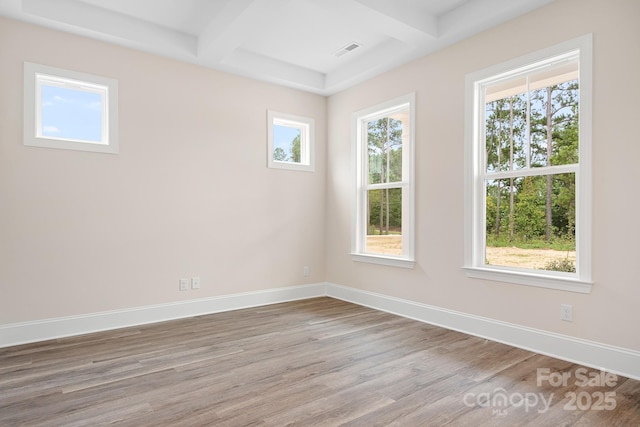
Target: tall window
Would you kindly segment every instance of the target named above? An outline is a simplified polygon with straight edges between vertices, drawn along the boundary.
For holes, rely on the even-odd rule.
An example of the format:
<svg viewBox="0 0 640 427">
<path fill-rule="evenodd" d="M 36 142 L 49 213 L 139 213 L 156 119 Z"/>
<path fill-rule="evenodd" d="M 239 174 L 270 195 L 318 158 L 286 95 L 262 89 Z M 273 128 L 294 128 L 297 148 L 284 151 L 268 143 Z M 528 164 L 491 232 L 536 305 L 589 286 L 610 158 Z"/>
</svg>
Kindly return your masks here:
<svg viewBox="0 0 640 427">
<path fill-rule="evenodd" d="M 24 145 L 110 153 L 118 153 L 117 126 L 117 82 L 112 79 L 31 63 L 25 63 L 24 74 L 25 79 L 24 96 Z"/>
<path fill-rule="evenodd" d="M 590 37 L 585 37 L 513 62 L 468 76 L 467 83 L 471 98 L 468 145 L 469 168 L 468 233 L 466 265 L 470 275 L 525 284 L 585 292 L 590 290 L 590 83 Z"/>
<path fill-rule="evenodd" d="M 413 181 L 414 95 L 411 94 L 360 112 L 355 113 L 356 180 L 357 189 L 352 253 L 354 260 L 411 268 L 414 264 L 414 186 Z"/>
</svg>

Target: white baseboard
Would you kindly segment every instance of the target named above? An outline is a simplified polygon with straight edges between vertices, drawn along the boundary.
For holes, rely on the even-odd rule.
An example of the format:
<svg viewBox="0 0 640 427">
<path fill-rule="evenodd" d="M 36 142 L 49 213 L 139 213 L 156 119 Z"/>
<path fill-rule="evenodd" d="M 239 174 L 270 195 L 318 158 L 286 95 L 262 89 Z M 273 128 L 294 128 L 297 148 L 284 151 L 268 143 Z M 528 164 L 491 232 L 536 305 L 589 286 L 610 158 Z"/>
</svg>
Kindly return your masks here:
<svg viewBox="0 0 640 427">
<path fill-rule="evenodd" d="M 327 284 L 327 296 L 398 315 L 434 325 L 499 342 L 545 355 L 635 379 L 640 381 L 640 352 L 563 335 L 445 309 L 334 284 Z"/>
<path fill-rule="evenodd" d="M 127 309 L 19 323 L 0 325 L 0 348 L 41 341 L 157 322 L 297 300 L 326 296 L 338 299 L 498 342 L 601 370 L 640 380 L 640 352 L 544 331 L 388 296 L 330 283 L 314 284 L 265 290 Z"/>
<path fill-rule="evenodd" d="M 207 298 L 103 312 L 3 325 L 0 325 L 0 348 L 17 345 L 120 328 L 140 325 L 201 315 L 303 299 L 326 296 L 325 283 L 316 284 L 272 289 L 261 291 L 243 293 Z"/>
</svg>

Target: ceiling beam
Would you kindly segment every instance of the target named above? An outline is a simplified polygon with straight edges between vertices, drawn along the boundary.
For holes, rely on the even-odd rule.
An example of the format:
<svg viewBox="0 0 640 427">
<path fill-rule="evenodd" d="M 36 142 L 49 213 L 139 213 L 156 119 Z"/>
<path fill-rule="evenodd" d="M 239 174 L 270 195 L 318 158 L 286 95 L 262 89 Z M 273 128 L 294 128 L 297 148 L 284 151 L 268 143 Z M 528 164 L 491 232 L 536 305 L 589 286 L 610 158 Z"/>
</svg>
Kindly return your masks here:
<svg viewBox="0 0 640 427">
<path fill-rule="evenodd" d="M 182 55 L 194 56 L 196 52 L 196 38 L 190 35 L 176 31 L 116 12 L 96 7 L 86 3 L 75 0 L 58 0 L 54 2 L 50 0 L 22 0 L 21 7 L 23 12 L 46 21 L 54 26 L 65 25 L 82 29 L 89 34 L 99 34 L 102 38 L 122 40 L 146 49 L 165 52 L 170 51 Z"/>
<path fill-rule="evenodd" d="M 324 91 L 325 75 L 322 73 L 251 52 L 239 48 L 232 52 L 219 63 L 217 67 L 239 74 L 251 75 L 254 70 L 260 70 L 260 74 L 261 78 L 273 82 L 284 84 L 300 89 L 316 93 L 320 93 Z"/>
<path fill-rule="evenodd" d="M 383 43 L 353 59 L 341 67 L 327 74 L 325 81 L 325 90 L 329 93 L 333 93 L 346 88 L 359 81 L 372 77 L 395 66 L 397 62 L 410 52 L 413 48 L 395 39 L 390 39 Z M 380 61 L 381 57 L 387 58 L 387 61 Z"/>
<path fill-rule="evenodd" d="M 401 25 L 410 27 L 421 32 L 430 37 L 438 37 L 439 34 L 437 17 L 417 8 L 396 1 L 382 0 L 354 0 L 357 2 L 383 15 L 396 21 Z"/>
<path fill-rule="evenodd" d="M 475 0 L 467 2 L 456 8 L 448 12 L 440 17 L 440 31 L 443 36 L 455 35 L 460 34 L 466 36 L 478 33 L 478 32 L 492 27 L 507 20 L 521 15 L 555 0 L 532 0 L 524 1 L 502 0 Z"/>
<path fill-rule="evenodd" d="M 324 0 L 317 2 L 318 6 L 323 7 L 332 13 L 339 15 L 346 24 L 367 31 L 373 29 L 410 46 L 418 46 L 434 40 L 438 34 L 436 18 L 418 10 L 401 10 L 392 4 L 385 4 L 389 2 L 374 0 Z M 410 13 L 422 18 L 409 18 Z M 391 15 L 386 14 L 386 9 L 391 11 Z"/>
<path fill-rule="evenodd" d="M 221 10 L 198 37 L 198 56 L 214 62 L 220 61 L 231 54 L 237 49 L 241 47 L 242 43 L 253 36 L 259 36 L 262 30 L 268 27 L 281 11 L 291 0 L 235 0 L 227 2 Z"/>
</svg>

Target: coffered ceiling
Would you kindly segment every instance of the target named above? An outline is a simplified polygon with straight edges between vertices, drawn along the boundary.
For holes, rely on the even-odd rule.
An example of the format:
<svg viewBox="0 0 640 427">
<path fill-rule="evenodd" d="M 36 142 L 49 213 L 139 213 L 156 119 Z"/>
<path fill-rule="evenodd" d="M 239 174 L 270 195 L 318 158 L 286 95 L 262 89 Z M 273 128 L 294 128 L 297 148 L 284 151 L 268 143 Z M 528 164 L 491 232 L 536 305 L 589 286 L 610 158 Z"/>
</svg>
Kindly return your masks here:
<svg viewBox="0 0 640 427">
<path fill-rule="evenodd" d="M 331 94 L 416 58 L 432 52 L 541 6 L 554 0 L 0 0 L 0 15 L 110 42 L 196 64 L 322 94 Z"/>
</svg>

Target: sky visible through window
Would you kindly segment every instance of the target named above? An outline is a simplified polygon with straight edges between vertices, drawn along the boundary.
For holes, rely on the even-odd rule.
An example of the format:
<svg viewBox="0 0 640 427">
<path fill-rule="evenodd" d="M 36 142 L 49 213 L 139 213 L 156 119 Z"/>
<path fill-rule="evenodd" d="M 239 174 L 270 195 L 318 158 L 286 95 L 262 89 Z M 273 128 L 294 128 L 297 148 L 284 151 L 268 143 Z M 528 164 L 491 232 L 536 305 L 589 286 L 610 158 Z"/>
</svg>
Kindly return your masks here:
<svg viewBox="0 0 640 427">
<path fill-rule="evenodd" d="M 101 94 L 49 85 L 42 85 L 41 90 L 42 101 L 41 132 L 42 137 L 61 139 L 77 140 L 98 143 L 102 143 L 102 122 L 103 98 Z"/>
<path fill-rule="evenodd" d="M 295 138 L 301 134 L 300 129 L 292 127 L 280 125 L 273 125 L 273 136 L 274 140 L 273 149 L 275 150 L 279 148 L 283 149 L 285 153 L 290 154 L 292 143 Z"/>
</svg>

